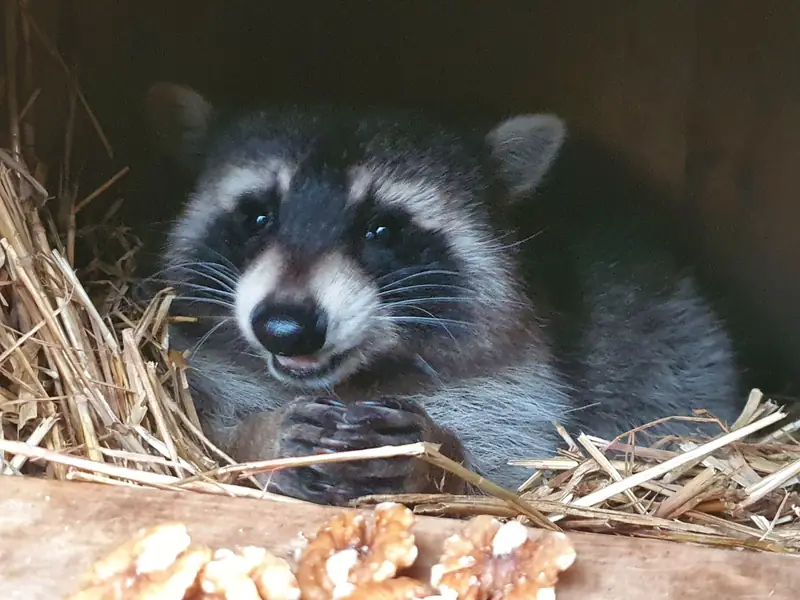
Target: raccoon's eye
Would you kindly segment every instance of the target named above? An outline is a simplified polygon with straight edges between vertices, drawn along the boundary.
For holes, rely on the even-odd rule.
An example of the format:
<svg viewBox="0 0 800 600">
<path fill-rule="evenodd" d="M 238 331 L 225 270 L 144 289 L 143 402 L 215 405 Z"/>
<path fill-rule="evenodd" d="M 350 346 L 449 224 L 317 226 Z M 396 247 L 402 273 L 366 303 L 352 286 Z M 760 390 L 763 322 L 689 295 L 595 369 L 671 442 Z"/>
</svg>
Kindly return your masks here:
<svg viewBox="0 0 800 600">
<path fill-rule="evenodd" d="M 255 235 L 270 228 L 274 223 L 274 214 L 270 211 L 258 210 L 254 210 L 245 215 L 245 227 L 248 231 L 250 235 Z"/>
<path fill-rule="evenodd" d="M 400 218 L 394 215 L 383 214 L 372 219 L 366 228 L 365 239 L 368 243 L 376 243 L 384 245 L 393 244 L 399 239 L 403 232 L 404 224 Z"/>
<path fill-rule="evenodd" d="M 263 194 L 250 194 L 240 198 L 238 205 L 242 225 L 249 235 L 253 236 L 263 231 L 273 227 L 276 223 L 277 219 L 278 198 L 274 192 L 268 192 Z"/>
<path fill-rule="evenodd" d="M 381 225 L 373 227 L 367 231 L 365 238 L 370 241 L 387 241 L 391 237 L 392 231 L 386 226 Z"/>
<path fill-rule="evenodd" d="M 252 226 L 255 228 L 262 228 L 266 227 L 270 224 L 271 220 L 270 216 L 265 214 L 260 214 L 252 217 Z"/>
</svg>

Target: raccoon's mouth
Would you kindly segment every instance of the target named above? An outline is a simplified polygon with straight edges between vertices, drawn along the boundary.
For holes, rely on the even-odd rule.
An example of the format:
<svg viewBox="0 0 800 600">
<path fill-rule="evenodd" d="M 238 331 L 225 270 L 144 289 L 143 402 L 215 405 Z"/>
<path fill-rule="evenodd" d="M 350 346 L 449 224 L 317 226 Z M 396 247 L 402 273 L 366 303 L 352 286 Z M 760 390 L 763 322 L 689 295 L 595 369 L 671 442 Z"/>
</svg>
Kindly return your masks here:
<svg viewBox="0 0 800 600">
<path fill-rule="evenodd" d="M 270 368 L 281 378 L 289 379 L 307 384 L 316 382 L 325 383 L 330 379 L 349 356 L 351 351 L 338 354 L 325 356 L 300 356 L 294 357 L 270 355 Z"/>
</svg>

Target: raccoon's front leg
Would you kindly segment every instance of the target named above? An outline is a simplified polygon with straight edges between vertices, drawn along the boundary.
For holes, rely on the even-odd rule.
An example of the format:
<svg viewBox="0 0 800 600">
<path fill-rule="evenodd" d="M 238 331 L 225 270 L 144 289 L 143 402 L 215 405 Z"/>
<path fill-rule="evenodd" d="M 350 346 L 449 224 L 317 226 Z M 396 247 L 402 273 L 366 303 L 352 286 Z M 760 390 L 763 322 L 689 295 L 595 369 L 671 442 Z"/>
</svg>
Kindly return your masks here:
<svg viewBox="0 0 800 600">
<path fill-rule="evenodd" d="M 276 456 L 297 456 L 366 449 L 389 445 L 399 445 L 423 441 L 441 444 L 441 451 L 456 461 L 465 461 L 464 449 L 454 435 L 436 425 L 422 407 L 411 401 L 392 398 L 347 403 L 328 397 L 318 398 L 301 398 L 274 412 L 255 415 L 243 423 L 236 455 L 239 460 L 251 460 Z M 418 459 L 399 457 L 393 458 L 325 464 L 261 474 L 258 478 L 269 490 L 318 503 L 331 504 L 344 504 L 350 499 L 369 494 L 444 492 L 459 493 L 464 490 L 458 479 Z"/>
</svg>

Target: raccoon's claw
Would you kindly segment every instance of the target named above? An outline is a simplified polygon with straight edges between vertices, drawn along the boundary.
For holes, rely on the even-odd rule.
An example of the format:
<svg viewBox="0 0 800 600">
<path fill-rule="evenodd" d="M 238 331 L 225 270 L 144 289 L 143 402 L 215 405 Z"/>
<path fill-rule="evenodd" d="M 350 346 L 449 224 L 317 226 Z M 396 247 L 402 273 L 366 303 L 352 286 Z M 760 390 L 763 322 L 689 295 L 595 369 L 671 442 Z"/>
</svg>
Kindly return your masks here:
<svg viewBox="0 0 800 600">
<path fill-rule="evenodd" d="M 266 488 L 270 491 L 320 504 L 335 505 L 345 505 L 352 499 L 373 494 L 395 494 L 405 491 L 404 484 L 406 477 L 390 478 L 366 478 L 354 480 L 340 480 L 332 475 L 309 467 L 281 471 L 273 477 Z"/>
<path fill-rule="evenodd" d="M 328 397 L 295 403 L 286 409 L 280 429 L 278 456 L 295 456 L 367 449 L 390 445 L 400 445 L 423 441 L 442 442 L 444 433 L 417 404 L 396 398 L 358 402 L 345 405 Z M 313 465 L 308 467 L 282 470 L 269 477 L 269 487 L 280 493 L 318 503 L 341 505 L 356 497 L 374 494 L 435 491 L 435 481 L 429 465 L 413 458 L 399 457 Z"/>
</svg>

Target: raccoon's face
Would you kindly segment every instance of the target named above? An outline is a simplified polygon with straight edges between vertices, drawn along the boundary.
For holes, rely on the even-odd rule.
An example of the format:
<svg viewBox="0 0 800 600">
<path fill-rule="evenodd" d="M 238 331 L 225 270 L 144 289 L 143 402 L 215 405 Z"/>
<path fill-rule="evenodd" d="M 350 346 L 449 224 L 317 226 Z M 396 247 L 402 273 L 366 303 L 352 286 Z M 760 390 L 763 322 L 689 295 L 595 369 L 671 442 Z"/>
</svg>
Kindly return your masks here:
<svg viewBox="0 0 800 600">
<path fill-rule="evenodd" d="M 502 321 L 513 320 L 519 300 L 512 260 L 494 232 L 485 209 L 485 196 L 500 183 L 508 197 L 531 191 L 557 153 L 565 134 L 562 122 L 551 116 L 516 117 L 496 127 L 476 146 L 440 129 L 352 115 L 292 112 L 252 114 L 215 130 L 215 111 L 198 93 L 168 83 L 153 87 L 150 95 L 151 113 L 167 147 L 202 158 L 195 190 L 170 239 L 166 257 L 195 313 L 209 322 L 198 331 L 212 344 L 216 329 L 228 328 L 248 343 L 246 348 L 229 347 L 262 358 L 266 369 L 277 381 L 308 388 L 329 388 L 382 359 L 418 360 L 435 371 L 440 362 L 469 354 L 471 345 L 484 346 Z"/>
</svg>

